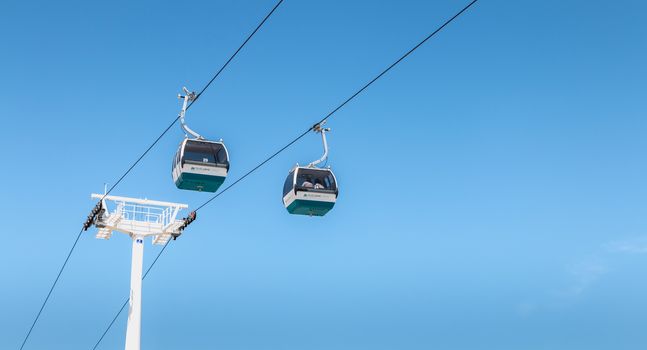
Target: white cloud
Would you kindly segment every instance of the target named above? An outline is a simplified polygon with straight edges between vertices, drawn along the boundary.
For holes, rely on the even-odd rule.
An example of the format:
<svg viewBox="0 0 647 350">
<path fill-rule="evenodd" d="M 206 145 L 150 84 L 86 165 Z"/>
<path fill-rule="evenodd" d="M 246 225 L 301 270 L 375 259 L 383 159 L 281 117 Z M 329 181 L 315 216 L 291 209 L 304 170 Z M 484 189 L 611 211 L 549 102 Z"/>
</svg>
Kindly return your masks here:
<svg viewBox="0 0 647 350">
<path fill-rule="evenodd" d="M 606 274 L 609 270 L 606 265 L 596 261 L 588 261 L 584 262 L 581 262 L 569 268 L 569 272 L 574 278 L 574 283 L 560 294 L 564 296 L 574 297 L 582 294 L 600 279 L 602 275 Z"/>
<path fill-rule="evenodd" d="M 560 289 L 554 290 L 543 298 L 538 299 L 533 302 L 525 301 L 520 302 L 514 305 L 515 310 L 518 315 L 523 318 L 530 317 L 541 310 L 553 307 L 556 305 L 564 306 L 570 304 L 600 282 L 603 277 L 611 271 L 606 260 L 613 262 L 613 254 L 647 254 L 647 236 L 639 236 L 633 238 L 614 241 L 601 245 L 602 251 L 593 252 L 593 255 L 587 259 L 579 261 L 566 267 L 566 273 L 570 277 L 564 286 Z"/>
<path fill-rule="evenodd" d="M 607 251 L 614 253 L 642 254 L 647 254 L 647 237 L 640 237 L 638 238 L 631 239 L 620 241 L 616 241 L 609 243 L 605 245 Z"/>
</svg>

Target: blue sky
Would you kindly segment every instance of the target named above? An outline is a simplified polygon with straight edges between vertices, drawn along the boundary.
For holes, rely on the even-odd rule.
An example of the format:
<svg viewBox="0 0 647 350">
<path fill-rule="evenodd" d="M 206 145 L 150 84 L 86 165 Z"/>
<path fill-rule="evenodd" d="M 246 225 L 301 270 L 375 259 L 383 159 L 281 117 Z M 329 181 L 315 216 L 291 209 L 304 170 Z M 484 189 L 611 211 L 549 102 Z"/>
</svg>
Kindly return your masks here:
<svg viewBox="0 0 647 350">
<path fill-rule="evenodd" d="M 329 120 L 330 161 L 341 185 L 338 205 L 324 218 L 290 216 L 281 204 L 282 183 L 291 166 L 320 156 L 320 138 L 311 134 L 202 210 L 189 230 L 166 251 L 144 283 L 143 348 L 154 349 L 643 349 L 647 343 L 647 283 L 642 277 L 647 266 L 646 142 L 647 5 L 640 1 L 517 1 L 483 0 Z M 88 196 L 116 180 L 179 111 L 176 95 L 184 85 L 199 90 L 272 6 L 273 1 L 109 2 L 7 2 L 0 13 L 0 95 L 5 133 L 0 142 L 4 163 L 0 188 L 3 228 L 0 260 L 0 349 L 17 349 L 93 202 Z M 464 5 L 462 1 L 341 1 L 311 2 L 287 0 L 188 114 L 190 125 L 208 137 L 225 139 L 231 155 L 231 182 L 322 117 Z M 122 235 L 103 242 L 85 233 L 25 349 L 90 349 L 129 293 L 130 240 Z M 113 193 L 200 205 L 208 195 L 177 190 L 171 181 L 170 162 L 183 133 L 174 128 Z M 125 318 L 123 314 L 99 349 L 123 347 Z M 149 264 L 160 248 L 146 245 L 145 264 Z"/>
</svg>

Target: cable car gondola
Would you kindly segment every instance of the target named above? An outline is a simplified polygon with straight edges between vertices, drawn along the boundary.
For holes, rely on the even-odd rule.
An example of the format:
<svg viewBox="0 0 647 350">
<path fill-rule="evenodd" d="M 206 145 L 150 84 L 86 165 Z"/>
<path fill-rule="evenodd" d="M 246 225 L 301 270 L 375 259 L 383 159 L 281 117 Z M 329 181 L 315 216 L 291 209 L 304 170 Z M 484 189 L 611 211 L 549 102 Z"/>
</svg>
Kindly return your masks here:
<svg viewBox="0 0 647 350">
<path fill-rule="evenodd" d="M 230 166 L 227 149 L 222 140 L 218 141 L 210 141 L 205 139 L 186 125 L 184 118 L 188 102 L 193 101 L 196 97 L 195 93 L 190 92 L 184 87 L 185 96 L 177 96 L 184 100 L 180 118 L 181 125 L 186 134 L 186 138 L 181 142 L 172 162 L 172 174 L 173 180 L 177 188 L 181 189 L 208 192 L 216 192 L 225 180 Z M 194 139 L 189 139 L 188 134 L 193 135 Z"/>
<path fill-rule="evenodd" d="M 332 209 L 336 201 L 338 194 L 338 190 L 336 180 L 332 171 L 328 169 L 295 166 L 290 172 L 284 184 L 283 197 L 283 201 L 286 208 L 290 214 L 297 214 L 315 216 L 322 216 Z"/>
<path fill-rule="evenodd" d="M 328 150 L 325 134 L 329 129 L 320 127 L 326 122 L 315 126 L 314 130 L 321 133 L 324 147 L 324 154 L 321 159 L 311 163 L 305 167 L 297 165 L 291 169 L 284 184 L 283 193 L 283 203 L 289 213 L 294 214 L 314 216 L 322 216 L 332 209 L 336 202 L 338 194 L 338 185 L 334 174 L 330 168 L 319 168 L 315 166 L 327 158 Z"/>
<path fill-rule="evenodd" d="M 180 145 L 173 160 L 172 176 L 177 188 L 181 189 L 208 192 L 216 192 L 225 180 L 229 169 L 229 160 L 227 150 L 223 143 L 196 139 L 184 139 Z"/>
</svg>

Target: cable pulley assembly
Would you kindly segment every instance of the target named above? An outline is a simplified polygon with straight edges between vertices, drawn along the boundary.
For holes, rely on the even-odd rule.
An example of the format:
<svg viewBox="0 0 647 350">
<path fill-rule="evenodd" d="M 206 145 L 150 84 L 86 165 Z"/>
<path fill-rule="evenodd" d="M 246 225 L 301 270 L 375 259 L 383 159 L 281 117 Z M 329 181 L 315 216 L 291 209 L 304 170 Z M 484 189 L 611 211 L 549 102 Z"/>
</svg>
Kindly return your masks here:
<svg viewBox="0 0 647 350">
<path fill-rule="evenodd" d="M 99 201 L 91 211 L 83 225 L 83 230 L 86 231 L 93 225 L 98 215 L 99 216 L 103 213 L 104 209 L 103 208 L 102 201 Z"/>
<path fill-rule="evenodd" d="M 183 219 L 183 224 L 178 227 L 177 233 L 172 234 L 173 238 L 173 240 L 175 240 L 182 234 L 183 230 L 187 227 L 197 218 L 197 214 L 196 211 L 192 211 L 187 217 Z"/>
</svg>

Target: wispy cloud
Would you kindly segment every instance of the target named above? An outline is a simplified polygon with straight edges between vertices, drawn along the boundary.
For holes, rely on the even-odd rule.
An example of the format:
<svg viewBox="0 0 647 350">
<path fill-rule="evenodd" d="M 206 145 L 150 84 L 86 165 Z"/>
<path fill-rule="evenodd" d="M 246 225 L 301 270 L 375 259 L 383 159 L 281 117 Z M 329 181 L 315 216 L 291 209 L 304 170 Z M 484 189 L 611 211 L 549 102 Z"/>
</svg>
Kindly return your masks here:
<svg viewBox="0 0 647 350">
<path fill-rule="evenodd" d="M 582 294 L 599 280 L 604 274 L 608 273 L 609 269 L 604 263 L 597 261 L 583 261 L 569 267 L 568 270 L 569 274 L 573 277 L 573 283 L 559 294 L 563 296 L 574 297 Z"/>
<path fill-rule="evenodd" d="M 567 276 L 568 276 L 566 284 L 561 287 L 539 297 L 535 296 L 535 301 L 526 300 L 515 305 L 515 310 L 518 316 L 522 318 L 527 318 L 532 317 L 535 313 L 552 309 L 556 307 L 562 307 L 570 305 L 575 302 L 590 289 L 594 287 L 610 269 L 604 262 L 597 257 L 587 260 L 583 260 L 567 266 L 565 270 Z"/>
<path fill-rule="evenodd" d="M 611 242 L 605 245 L 606 251 L 613 253 L 641 254 L 647 254 L 647 237 L 638 237 L 636 238 Z"/>
<path fill-rule="evenodd" d="M 566 281 L 561 288 L 554 289 L 543 296 L 535 296 L 532 302 L 527 300 L 514 305 L 516 313 L 523 318 L 531 317 L 534 314 L 545 309 L 549 309 L 558 305 L 562 307 L 576 302 L 578 298 L 582 296 L 597 284 L 603 283 L 604 276 L 611 272 L 610 266 L 613 266 L 614 255 L 618 258 L 617 254 L 629 254 L 640 255 L 647 254 L 647 235 L 624 238 L 602 244 L 597 251 L 592 251 L 587 258 L 582 257 L 574 263 L 566 266 L 564 271 L 567 277 Z"/>
</svg>

